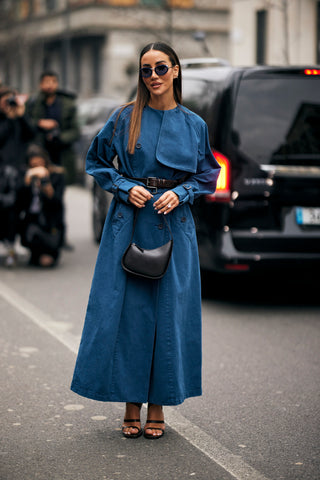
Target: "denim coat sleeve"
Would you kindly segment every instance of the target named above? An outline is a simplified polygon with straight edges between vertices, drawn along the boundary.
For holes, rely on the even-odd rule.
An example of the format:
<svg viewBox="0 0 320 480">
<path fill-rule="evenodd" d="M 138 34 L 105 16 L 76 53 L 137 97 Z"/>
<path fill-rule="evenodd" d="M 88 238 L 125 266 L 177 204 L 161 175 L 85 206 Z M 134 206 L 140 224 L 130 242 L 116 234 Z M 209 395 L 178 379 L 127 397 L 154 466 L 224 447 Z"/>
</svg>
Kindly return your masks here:
<svg viewBox="0 0 320 480">
<path fill-rule="evenodd" d="M 136 184 L 128 180 L 121 175 L 115 167 L 114 162 L 115 157 L 120 153 L 117 150 L 115 141 L 119 134 L 119 128 L 126 128 L 118 124 L 121 122 L 121 110 L 117 109 L 110 117 L 106 124 L 93 141 L 88 152 L 86 162 L 86 172 L 94 177 L 100 187 L 114 194 L 115 198 L 128 204 L 128 198 L 129 190 Z"/>
<path fill-rule="evenodd" d="M 193 205 L 194 199 L 204 194 L 211 194 L 215 192 L 217 179 L 219 175 L 221 167 L 215 158 L 212 152 L 209 141 L 208 129 L 206 124 L 199 116 L 194 115 L 197 120 L 198 146 L 197 165 L 195 173 L 191 173 L 187 180 L 173 190 L 178 196 L 181 204 L 188 202 Z"/>
</svg>

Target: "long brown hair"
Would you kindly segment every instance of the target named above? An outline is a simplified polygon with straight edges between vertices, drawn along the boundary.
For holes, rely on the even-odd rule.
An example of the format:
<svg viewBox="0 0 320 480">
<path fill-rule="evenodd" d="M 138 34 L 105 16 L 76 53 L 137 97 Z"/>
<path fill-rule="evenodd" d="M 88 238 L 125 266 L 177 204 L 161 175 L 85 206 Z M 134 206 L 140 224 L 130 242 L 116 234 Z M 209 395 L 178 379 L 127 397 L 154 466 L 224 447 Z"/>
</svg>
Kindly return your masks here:
<svg viewBox="0 0 320 480">
<path fill-rule="evenodd" d="M 134 153 L 135 147 L 140 134 L 142 113 L 144 108 L 148 103 L 150 98 L 150 94 L 144 82 L 140 73 L 139 73 L 139 77 L 136 100 L 127 105 L 133 105 L 130 122 L 128 146 L 128 152 L 132 154 Z M 171 62 L 172 66 L 178 66 L 179 70 L 178 77 L 173 80 L 173 85 L 174 99 L 178 104 L 182 104 L 182 93 L 181 68 L 179 58 L 173 49 L 168 45 L 162 42 L 155 42 L 149 44 L 142 49 L 139 60 L 139 72 L 140 72 L 141 60 L 144 54 L 151 50 L 161 51 L 168 56 Z"/>
</svg>

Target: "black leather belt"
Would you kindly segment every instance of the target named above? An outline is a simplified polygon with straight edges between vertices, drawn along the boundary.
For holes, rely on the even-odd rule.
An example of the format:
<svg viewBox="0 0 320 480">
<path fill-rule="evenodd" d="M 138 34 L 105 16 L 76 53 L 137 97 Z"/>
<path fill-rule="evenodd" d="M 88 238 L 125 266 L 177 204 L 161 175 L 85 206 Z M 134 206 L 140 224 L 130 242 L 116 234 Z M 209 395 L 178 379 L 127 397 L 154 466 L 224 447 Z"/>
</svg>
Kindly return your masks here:
<svg viewBox="0 0 320 480">
<path fill-rule="evenodd" d="M 168 189 L 174 188 L 180 184 L 181 184 L 183 180 L 173 180 L 163 179 L 155 177 L 148 177 L 144 178 L 130 177 L 126 177 L 126 178 L 138 181 L 144 183 L 147 187 L 154 188 L 170 188 Z"/>
</svg>

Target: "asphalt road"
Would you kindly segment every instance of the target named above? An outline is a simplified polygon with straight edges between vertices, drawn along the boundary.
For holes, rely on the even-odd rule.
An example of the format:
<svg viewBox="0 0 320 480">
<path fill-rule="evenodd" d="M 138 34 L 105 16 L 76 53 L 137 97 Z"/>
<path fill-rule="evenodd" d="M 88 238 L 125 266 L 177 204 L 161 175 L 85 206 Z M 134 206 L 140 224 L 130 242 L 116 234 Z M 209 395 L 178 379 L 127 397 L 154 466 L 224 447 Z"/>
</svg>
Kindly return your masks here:
<svg viewBox="0 0 320 480">
<path fill-rule="evenodd" d="M 1 417 L 0 480 L 114 480 L 119 479 L 142 480 L 146 479 L 249 480 L 319 480 L 320 356 L 320 302 L 318 289 L 319 281 L 316 277 L 264 276 L 247 281 L 242 278 L 212 279 L 212 296 L 203 300 L 203 379 L 204 393 L 202 397 L 187 400 L 182 406 L 165 408 L 167 427 L 166 435 L 160 441 L 149 441 L 143 438 L 129 440 L 122 438 L 120 427 L 123 415 L 123 405 L 89 401 L 69 391 L 97 250 L 91 235 L 89 192 L 72 186 L 67 193 L 68 237 L 75 246 L 74 252 L 64 252 L 59 267 L 54 270 L 40 270 L 26 266 L 26 253 L 21 249 L 18 267 L 14 270 L 0 269 L 1 366 L 0 375 Z"/>
</svg>

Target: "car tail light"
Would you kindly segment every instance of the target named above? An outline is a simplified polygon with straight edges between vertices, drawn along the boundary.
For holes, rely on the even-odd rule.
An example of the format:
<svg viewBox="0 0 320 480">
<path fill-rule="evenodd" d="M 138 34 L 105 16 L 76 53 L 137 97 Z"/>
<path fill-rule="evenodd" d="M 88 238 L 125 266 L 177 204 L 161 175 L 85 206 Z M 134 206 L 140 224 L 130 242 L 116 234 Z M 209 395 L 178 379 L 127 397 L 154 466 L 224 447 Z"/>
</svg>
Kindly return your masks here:
<svg viewBox="0 0 320 480">
<path fill-rule="evenodd" d="M 217 182 L 216 190 L 214 194 L 206 195 L 206 200 L 209 202 L 230 202 L 230 185 L 231 169 L 229 160 L 221 153 L 213 149 L 213 153 L 217 161 L 221 167 L 220 173 Z"/>
<path fill-rule="evenodd" d="M 320 75 L 320 69 L 305 69 L 304 72 L 305 75 Z"/>
<path fill-rule="evenodd" d="M 224 266 L 225 270 L 230 271 L 234 271 L 243 272 L 248 271 L 250 270 L 250 266 L 247 264 L 225 264 Z"/>
</svg>

